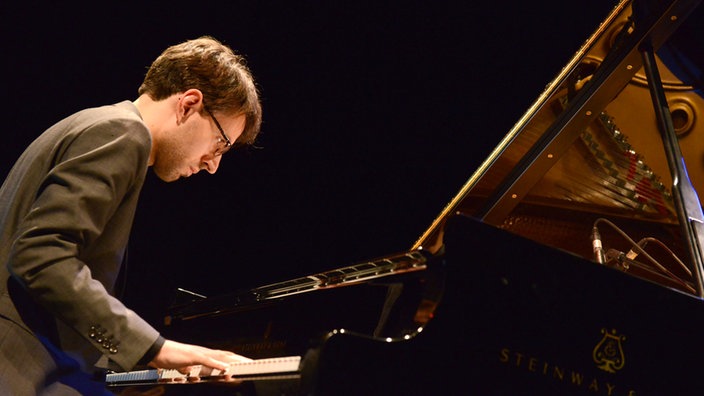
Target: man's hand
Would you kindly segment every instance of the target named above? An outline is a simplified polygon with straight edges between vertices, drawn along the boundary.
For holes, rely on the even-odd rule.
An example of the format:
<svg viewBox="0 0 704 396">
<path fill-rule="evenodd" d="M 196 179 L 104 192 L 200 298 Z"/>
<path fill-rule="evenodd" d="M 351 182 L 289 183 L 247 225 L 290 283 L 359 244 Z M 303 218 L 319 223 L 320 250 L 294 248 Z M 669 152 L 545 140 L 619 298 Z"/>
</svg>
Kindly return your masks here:
<svg viewBox="0 0 704 396">
<path fill-rule="evenodd" d="M 192 366 L 199 365 L 213 369 L 226 370 L 230 364 L 250 361 L 253 360 L 229 351 L 216 350 L 194 345 L 187 344 L 166 340 L 159 352 L 148 365 L 155 368 L 175 369 L 184 374 L 188 374 Z"/>
</svg>

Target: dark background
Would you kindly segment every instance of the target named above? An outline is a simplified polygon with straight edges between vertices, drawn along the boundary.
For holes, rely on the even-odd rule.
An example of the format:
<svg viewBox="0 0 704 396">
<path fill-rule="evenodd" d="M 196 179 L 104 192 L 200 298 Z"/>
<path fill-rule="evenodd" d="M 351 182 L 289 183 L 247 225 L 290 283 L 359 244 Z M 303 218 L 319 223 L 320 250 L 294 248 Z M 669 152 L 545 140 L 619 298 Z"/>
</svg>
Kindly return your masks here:
<svg viewBox="0 0 704 396">
<path fill-rule="evenodd" d="M 152 321 L 158 321 L 177 286 L 211 296 L 331 269 L 408 249 L 616 4 L 615 0 L 546 1 L 502 2 L 261 1 L 108 3 L 86 8 L 59 3 L 1 5 L 3 118 L 0 171 L 4 176 L 25 146 L 52 123 L 83 108 L 133 99 L 148 65 L 167 46 L 203 35 L 212 35 L 245 56 L 260 86 L 264 111 L 263 131 L 256 150 L 228 153 L 216 175 L 200 174 L 189 179 L 167 184 L 150 175 L 143 191 L 130 246 L 127 303 Z"/>
</svg>

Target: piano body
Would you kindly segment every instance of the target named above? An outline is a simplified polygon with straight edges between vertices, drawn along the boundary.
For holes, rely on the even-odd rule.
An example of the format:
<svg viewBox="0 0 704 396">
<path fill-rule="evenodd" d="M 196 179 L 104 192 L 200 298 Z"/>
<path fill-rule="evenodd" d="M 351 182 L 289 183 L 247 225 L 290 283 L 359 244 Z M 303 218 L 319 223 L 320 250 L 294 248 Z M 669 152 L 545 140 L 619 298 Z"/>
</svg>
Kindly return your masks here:
<svg viewBox="0 0 704 396">
<path fill-rule="evenodd" d="M 409 250 L 346 267 L 211 298 L 194 297 L 174 306 L 166 317 L 164 334 L 175 339 L 227 349 L 258 359 L 300 356 L 299 370 L 237 383 L 216 380 L 164 385 L 167 394 L 318 395 L 372 395 L 471 394 L 484 395 L 647 395 L 680 394 L 704 388 L 696 358 L 704 349 L 699 333 L 704 326 L 701 213 L 699 191 L 704 190 L 704 150 L 701 85 L 682 73 L 673 39 L 688 17 L 703 14 L 698 0 L 636 1 L 624 0 L 618 4 Z M 112 390 L 134 389 L 134 383 L 123 383 Z"/>
</svg>

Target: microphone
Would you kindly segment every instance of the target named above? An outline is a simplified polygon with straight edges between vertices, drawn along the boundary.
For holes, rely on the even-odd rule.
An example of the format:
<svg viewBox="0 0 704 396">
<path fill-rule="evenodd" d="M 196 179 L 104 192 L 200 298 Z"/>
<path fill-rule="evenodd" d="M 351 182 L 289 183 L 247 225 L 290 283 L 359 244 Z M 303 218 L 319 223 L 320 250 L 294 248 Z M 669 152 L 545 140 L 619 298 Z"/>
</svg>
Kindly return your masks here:
<svg viewBox="0 0 704 396">
<path fill-rule="evenodd" d="M 604 251 L 601 240 L 600 234 L 596 226 L 593 226 L 591 234 L 592 243 L 594 256 L 595 261 L 600 264 L 605 264 L 606 262 Z"/>
<path fill-rule="evenodd" d="M 629 258 L 626 254 L 620 251 L 613 249 L 608 249 L 605 254 L 606 262 L 609 263 L 614 260 L 625 270 L 629 270 L 629 264 L 634 261 Z"/>
</svg>

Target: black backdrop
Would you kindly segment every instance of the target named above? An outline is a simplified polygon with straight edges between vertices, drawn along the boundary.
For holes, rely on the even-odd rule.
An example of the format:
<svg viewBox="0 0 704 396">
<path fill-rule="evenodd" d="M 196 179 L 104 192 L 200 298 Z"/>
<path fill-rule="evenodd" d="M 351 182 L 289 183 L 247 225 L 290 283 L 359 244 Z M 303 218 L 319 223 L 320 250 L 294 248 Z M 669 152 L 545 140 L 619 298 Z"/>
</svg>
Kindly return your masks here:
<svg viewBox="0 0 704 396">
<path fill-rule="evenodd" d="M 150 175 L 144 189 L 132 237 L 126 299 L 130 306 L 157 323 L 176 286 L 211 296 L 346 265 L 409 248 L 617 2 L 613 0 L 543 1 L 526 2 L 468 1 L 447 2 L 309 1 L 146 2 L 137 6 L 120 2 L 81 7 L 61 3 L 1 5 L 3 122 L 0 171 L 4 176 L 25 145 L 53 122 L 81 108 L 132 99 L 150 62 L 168 45 L 203 35 L 213 35 L 245 56 L 261 88 L 265 120 L 258 150 L 228 154 L 216 175 L 199 174 L 187 180 L 166 184 Z"/>
</svg>

